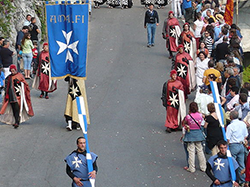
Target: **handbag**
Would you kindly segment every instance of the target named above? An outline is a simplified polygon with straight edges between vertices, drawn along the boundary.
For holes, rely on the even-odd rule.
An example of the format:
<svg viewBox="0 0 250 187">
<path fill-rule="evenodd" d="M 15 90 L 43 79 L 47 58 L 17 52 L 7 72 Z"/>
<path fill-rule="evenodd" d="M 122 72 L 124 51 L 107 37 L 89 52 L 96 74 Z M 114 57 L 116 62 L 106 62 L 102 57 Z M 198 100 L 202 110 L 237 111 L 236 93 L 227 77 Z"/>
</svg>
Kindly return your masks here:
<svg viewBox="0 0 250 187">
<path fill-rule="evenodd" d="M 199 127 L 205 139 L 207 138 L 206 134 L 205 134 L 201 128 L 201 127 L 195 119 L 189 114 L 189 115 L 193 120 Z"/>
</svg>

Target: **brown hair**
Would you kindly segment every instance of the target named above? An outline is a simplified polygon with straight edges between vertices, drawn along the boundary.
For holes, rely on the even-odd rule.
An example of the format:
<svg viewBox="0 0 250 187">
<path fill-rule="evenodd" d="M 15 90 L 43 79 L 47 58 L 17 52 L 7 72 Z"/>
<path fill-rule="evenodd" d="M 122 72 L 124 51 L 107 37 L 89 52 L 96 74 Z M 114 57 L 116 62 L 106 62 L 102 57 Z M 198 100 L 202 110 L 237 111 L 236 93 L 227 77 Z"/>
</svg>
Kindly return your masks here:
<svg viewBox="0 0 250 187">
<path fill-rule="evenodd" d="M 22 39 L 21 44 L 24 45 L 26 39 L 30 39 L 27 37 L 30 36 L 30 33 L 25 33 L 23 38 Z"/>
<path fill-rule="evenodd" d="M 208 111 L 211 113 L 215 112 L 215 108 L 214 103 L 209 103 L 207 106 Z"/>
<path fill-rule="evenodd" d="M 189 110 L 191 113 L 195 113 L 198 112 L 198 106 L 196 102 L 191 102 L 189 106 Z"/>
</svg>

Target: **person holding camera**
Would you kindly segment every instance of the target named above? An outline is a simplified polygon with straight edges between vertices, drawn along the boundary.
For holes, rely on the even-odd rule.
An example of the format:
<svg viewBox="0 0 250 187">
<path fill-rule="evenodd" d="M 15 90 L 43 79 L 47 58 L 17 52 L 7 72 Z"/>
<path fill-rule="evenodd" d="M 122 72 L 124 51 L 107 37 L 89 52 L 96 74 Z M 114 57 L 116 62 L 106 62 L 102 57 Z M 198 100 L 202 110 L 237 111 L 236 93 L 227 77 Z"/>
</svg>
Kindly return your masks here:
<svg viewBox="0 0 250 187">
<path fill-rule="evenodd" d="M 153 4 L 149 4 L 148 8 L 149 8 L 146 12 L 145 14 L 144 27 L 145 28 L 147 29 L 147 34 L 148 40 L 147 47 L 149 48 L 154 46 L 155 45 L 154 42 L 156 27 L 157 26 L 159 25 L 159 18 L 158 14 L 156 10 L 153 10 L 154 6 Z"/>
</svg>

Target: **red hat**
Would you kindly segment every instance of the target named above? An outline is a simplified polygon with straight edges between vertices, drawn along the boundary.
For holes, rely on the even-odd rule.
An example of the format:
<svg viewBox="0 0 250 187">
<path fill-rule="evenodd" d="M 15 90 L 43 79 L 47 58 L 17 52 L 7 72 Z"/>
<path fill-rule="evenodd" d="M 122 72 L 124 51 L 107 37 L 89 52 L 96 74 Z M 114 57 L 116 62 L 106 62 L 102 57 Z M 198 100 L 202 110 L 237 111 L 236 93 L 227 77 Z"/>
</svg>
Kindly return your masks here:
<svg viewBox="0 0 250 187">
<path fill-rule="evenodd" d="M 178 45 L 177 50 L 181 49 L 179 48 L 184 48 L 183 44 L 179 44 L 179 47 Z"/>
<path fill-rule="evenodd" d="M 44 48 L 45 45 L 49 45 L 48 44 L 46 41 L 43 45 Z"/>
<path fill-rule="evenodd" d="M 189 25 L 187 26 L 191 25 L 187 22 L 185 22 L 184 25 Z"/>
<path fill-rule="evenodd" d="M 9 67 L 9 70 L 13 69 L 17 70 L 16 66 L 13 64 L 12 63 Z"/>
<path fill-rule="evenodd" d="M 173 10 L 169 11 L 168 15 L 173 14 L 174 16 L 174 12 L 172 11 Z"/>
<path fill-rule="evenodd" d="M 172 71 L 171 69 L 170 76 L 171 78 L 173 74 L 177 74 L 177 72 L 174 68 Z"/>
</svg>

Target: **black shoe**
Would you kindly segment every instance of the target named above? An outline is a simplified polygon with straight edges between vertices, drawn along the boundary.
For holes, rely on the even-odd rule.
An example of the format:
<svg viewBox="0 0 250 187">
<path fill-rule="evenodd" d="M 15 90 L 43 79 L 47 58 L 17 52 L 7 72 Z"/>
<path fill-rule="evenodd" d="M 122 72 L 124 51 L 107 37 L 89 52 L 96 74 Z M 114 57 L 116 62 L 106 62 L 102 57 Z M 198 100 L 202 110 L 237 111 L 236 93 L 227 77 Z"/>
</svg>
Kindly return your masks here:
<svg viewBox="0 0 250 187">
<path fill-rule="evenodd" d="M 151 45 L 148 44 L 147 47 L 150 48 L 151 48 Z"/>
<path fill-rule="evenodd" d="M 19 126 L 18 124 L 17 124 L 15 124 L 13 125 L 16 130 Z"/>
<path fill-rule="evenodd" d="M 151 44 L 152 47 L 154 47 L 154 44 Z"/>
<path fill-rule="evenodd" d="M 167 127 L 167 129 L 165 131 L 169 133 L 171 133 L 171 129 Z"/>
</svg>

